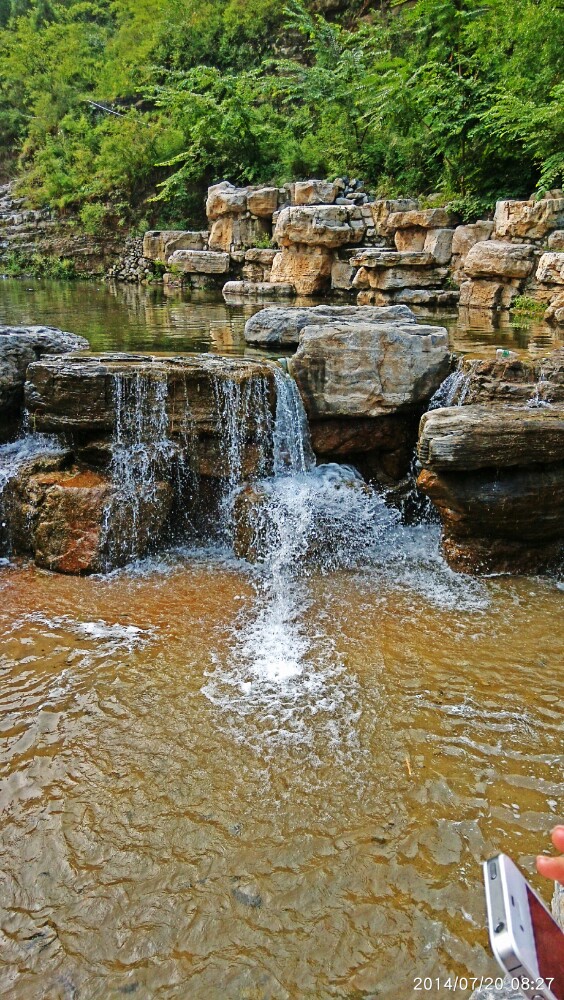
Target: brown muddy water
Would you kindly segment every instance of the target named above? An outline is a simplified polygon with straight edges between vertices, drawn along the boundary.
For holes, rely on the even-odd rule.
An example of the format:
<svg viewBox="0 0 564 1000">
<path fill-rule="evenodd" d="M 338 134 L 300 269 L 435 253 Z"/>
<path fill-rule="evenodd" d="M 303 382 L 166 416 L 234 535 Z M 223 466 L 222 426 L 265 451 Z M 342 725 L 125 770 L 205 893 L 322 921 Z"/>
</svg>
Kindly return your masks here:
<svg viewBox="0 0 564 1000">
<path fill-rule="evenodd" d="M 0 865 L 0 995 L 19 1000 L 161 1000 L 357 1000 L 418 998 L 414 977 L 433 977 L 432 997 L 469 996 L 470 989 L 447 990 L 446 977 L 497 975 L 487 945 L 480 862 L 498 849 L 512 854 L 548 901 L 552 887 L 534 874 L 533 857 L 548 846 L 548 830 L 564 816 L 564 680 L 564 584 L 557 579 L 507 578 L 476 580 L 450 572 L 440 557 L 437 526 L 384 524 L 375 550 L 357 569 L 301 572 L 289 563 L 251 569 L 218 550 L 174 551 L 105 577 L 69 578 L 21 565 L 0 564 L 0 793 L 2 857 Z M 148 320 L 126 318 L 145 293 L 84 286 L 35 287 L 23 310 L 19 283 L 4 299 L 8 283 L 0 284 L 0 322 L 51 323 L 90 336 L 99 322 L 100 348 L 155 349 Z M 163 324 L 162 350 L 210 349 L 227 353 L 227 333 L 217 338 L 218 321 L 240 350 L 244 312 L 215 303 L 171 303 L 153 290 Z M 467 343 L 540 353 L 548 331 L 529 331 L 527 344 L 482 340 L 485 331 L 461 331 Z M 163 314 L 181 307 L 182 323 L 171 332 Z M 98 317 L 90 298 L 100 295 L 108 312 Z M 183 348 L 169 344 L 180 328 Z"/>
</svg>

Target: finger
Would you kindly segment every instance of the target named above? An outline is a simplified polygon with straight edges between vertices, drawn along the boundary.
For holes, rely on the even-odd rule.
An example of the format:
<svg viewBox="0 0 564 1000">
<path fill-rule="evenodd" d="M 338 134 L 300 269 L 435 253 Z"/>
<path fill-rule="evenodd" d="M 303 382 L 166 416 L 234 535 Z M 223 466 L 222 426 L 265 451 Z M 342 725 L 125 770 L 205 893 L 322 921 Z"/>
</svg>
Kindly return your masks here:
<svg viewBox="0 0 564 1000">
<path fill-rule="evenodd" d="M 557 849 L 564 852 L 564 826 L 559 825 L 555 827 L 552 831 L 551 836 L 552 842 Z"/>
<path fill-rule="evenodd" d="M 558 881 L 564 884 L 564 858 L 554 858 L 543 856 L 537 856 L 536 863 L 538 872 L 544 877 Z"/>
</svg>

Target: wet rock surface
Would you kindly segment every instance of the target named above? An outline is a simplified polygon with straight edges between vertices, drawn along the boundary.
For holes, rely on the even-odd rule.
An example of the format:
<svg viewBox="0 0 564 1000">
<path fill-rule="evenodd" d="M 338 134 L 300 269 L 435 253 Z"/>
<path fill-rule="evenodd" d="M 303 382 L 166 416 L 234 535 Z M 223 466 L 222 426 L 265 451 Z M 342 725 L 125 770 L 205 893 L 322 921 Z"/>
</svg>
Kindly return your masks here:
<svg viewBox="0 0 564 1000">
<path fill-rule="evenodd" d="M 461 369 L 459 383 L 450 400 L 459 404 L 431 410 L 422 417 L 419 432 L 418 455 L 423 468 L 417 482 L 439 511 L 443 526 L 443 549 L 452 568 L 468 572 L 538 572 L 559 564 L 564 554 L 564 352 L 558 351 L 534 364 L 516 359 L 467 363 Z"/>
<path fill-rule="evenodd" d="M 23 404 L 24 386 L 28 365 L 46 355 L 58 355 L 70 352 L 88 349 L 89 345 L 85 338 L 54 328 L 42 326 L 18 327 L 0 326 L 0 416 L 17 416 Z"/>
<path fill-rule="evenodd" d="M 219 532 L 227 513 L 224 496 L 236 481 L 269 473 L 274 459 L 275 369 L 272 364 L 202 355 L 175 358 L 111 354 L 48 358 L 30 365 L 25 395 L 35 429 L 54 431 L 67 447 L 65 454 L 24 461 L 4 487 L 1 500 L 7 518 L 9 551 L 31 554 L 39 566 L 67 573 L 88 573 L 110 569 L 161 547 L 172 539 L 205 524 Z"/>
</svg>

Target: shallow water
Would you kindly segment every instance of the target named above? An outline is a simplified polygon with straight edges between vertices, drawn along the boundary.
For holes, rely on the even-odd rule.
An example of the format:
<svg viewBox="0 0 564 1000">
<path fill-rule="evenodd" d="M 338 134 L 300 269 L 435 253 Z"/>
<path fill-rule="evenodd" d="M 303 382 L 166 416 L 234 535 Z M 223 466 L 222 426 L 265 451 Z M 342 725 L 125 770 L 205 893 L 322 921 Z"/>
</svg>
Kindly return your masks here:
<svg viewBox="0 0 564 1000">
<path fill-rule="evenodd" d="M 156 352 L 209 351 L 222 354 L 257 354 L 256 349 L 246 347 L 243 336 L 244 325 L 247 318 L 267 303 L 249 303 L 243 306 L 228 306 L 219 294 L 165 290 L 161 285 L 142 287 L 98 281 L 61 282 L 33 279 L 0 279 L 0 324 L 40 324 L 56 326 L 87 337 L 93 350 L 148 351 Z M 491 357 L 497 347 L 509 348 L 525 355 L 539 356 L 564 344 L 562 333 L 542 323 L 519 320 L 510 321 L 508 316 L 440 314 L 414 310 L 448 327 L 452 349 L 473 357 Z"/>
<path fill-rule="evenodd" d="M 215 555 L 181 553 L 104 578 L 67 578 L 28 568 L 5 567 L 0 574 L 0 613 L 2 693 L 1 805 L 4 812 L 0 989 L 18 1000 L 52 997 L 109 998 L 131 993 L 144 998 L 415 997 L 412 977 L 495 974 L 487 951 L 479 861 L 500 848 L 510 852 L 530 874 L 534 855 L 547 845 L 547 832 L 562 812 L 562 613 L 563 595 L 554 582 L 524 579 L 476 581 L 450 573 L 438 556 L 435 527 L 411 529 L 378 569 L 300 577 L 292 596 L 293 615 L 279 631 L 279 610 L 261 585 L 261 573 Z M 263 658 L 248 659 L 248 642 L 260 630 L 266 642 Z"/>
<path fill-rule="evenodd" d="M 176 551 L 101 578 L 70 578 L 19 565 L 0 564 L 0 798 L 3 858 L 0 868 L 0 994 L 19 1000 L 105 1000 L 130 994 L 148 1000 L 233 1000 L 415 998 L 414 976 L 496 975 L 485 933 L 480 861 L 501 848 L 514 856 L 548 901 L 551 888 L 533 873 L 533 856 L 548 845 L 548 830 L 563 816 L 564 584 L 527 578 L 475 580 L 451 572 L 440 557 L 436 525 L 405 528 L 380 502 L 345 483 L 349 516 L 342 518 L 330 468 L 270 485 L 270 547 L 262 564 L 252 569 L 219 550 Z M 0 323 L 49 323 L 85 334 L 96 349 L 243 351 L 244 311 L 204 297 L 196 302 L 165 298 L 161 289 L 34 283 L 4 282 L 0 284 Z M 520 333 L 451 328 L 451 343 L 477 355 L 505 345 L 534 355 L 557 345 L 545 329 Z M 329 525 L 334 546 L 307 561 Z"/>
</svg>

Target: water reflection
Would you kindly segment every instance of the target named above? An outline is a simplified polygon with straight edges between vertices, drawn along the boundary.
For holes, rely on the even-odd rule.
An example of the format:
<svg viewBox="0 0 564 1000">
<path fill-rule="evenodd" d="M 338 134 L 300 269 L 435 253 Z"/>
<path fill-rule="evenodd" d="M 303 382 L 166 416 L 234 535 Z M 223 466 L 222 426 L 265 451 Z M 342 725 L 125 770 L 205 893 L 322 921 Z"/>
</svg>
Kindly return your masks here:
<svg viewBox="0 0 564 1000">
<path fill-rule="evenodd" d="M 63 282 L 32 279 L 0 281 L 0 324 L 50 324 L 82 335 L 88 338 L 93 350 L 147 351 L 158 352 L 210 351 L 221 354 L 267 354 L 246 347 L 243 336 L 244 324 L 252 314 L 262 308 L 265 303 L 251 302 L 244 305 L 227 305 L 219 293 L 165 289 L 159 285 L 142 287 L 132 285 L 97 281 Z M 564 333 L 542 323 L 510 320 L 509 316 L 470 310 L 447 314 L 417 310 L 420 315 L 446 326 L 450 333 L 452 350 L 478 357 L 492 357 L 496 347 L 505 347 L 526 355 L 539 356 L 564 344 Z M 314 304 L 316 300 L 293 300 L 293 304 Z M 269 354 L 280 354 L 279 348 Z"/>
</svg>

